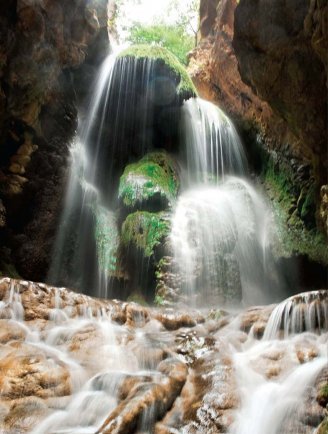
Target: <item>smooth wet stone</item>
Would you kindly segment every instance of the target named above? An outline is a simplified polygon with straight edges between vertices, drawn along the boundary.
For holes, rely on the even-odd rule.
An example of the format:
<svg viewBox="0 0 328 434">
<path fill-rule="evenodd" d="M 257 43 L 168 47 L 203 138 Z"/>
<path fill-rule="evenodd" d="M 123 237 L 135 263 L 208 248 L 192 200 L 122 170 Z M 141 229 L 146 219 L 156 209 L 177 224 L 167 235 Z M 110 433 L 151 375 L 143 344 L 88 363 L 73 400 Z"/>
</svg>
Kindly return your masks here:
<svg viewBox="0 0 328 434">
<path fill-rule="evenodd" d="M 134 432 L 141 420 L 144 412 L 152 409 L 154 421 L 165 414 L 181 391 L 187 375 L 187 368 L 183 363 L 176 361 L 163 361 L 158 367 L 159 372 L 165 374 L 164 378 L 155 383 L 155 382 L 137 384 L 132 389 L 126 399 L 122 401 L 106 420 L 100 429 L 96 433 L 107 434 L 113 433 L 120 434 L 128 434 Z"/>
<path fill-rule="evenodd" d="M 4 433 L 27 433 L 37 425 L 41 419 L 43 419 L 49 412 L 48 407 L 43 399 L 39 398 L 32 396 L 34 397 L 29 397 L 18 399 L 11 403 L 9 411 L 4 418 L 2 423 L 0 425 L 2 428 Z"/>
<path fill-rule="evenodd" d="M 70 375 L 68 370 L 64 364 L 58 361 L 57 364 L 54 359 L 50 359 L 47 353 L 36 347 L 31 345 L 16 342 L 10 344 L 5 348 L 6 354 L 0 359 L 0 386 L 2 398 L 10 400 L 21 398 L 27 396 L 36 396 L 42 398 L 46 398 L 54 396 L 62 396 L 71 394 Z"/>
<path fill-rule="evenodd" d="M 24 341 L 26 337 L 26 331 L 23 327 L 23 326 L 18 323 L 14 321 L 2 320 L 0 320 L 0 344 L 5 344 L 11 341 Z"/>
<path fill-rule="evenodd" d="M 271 305 L 272 306 L 259 307 L 249 308 L 242 314 L 241 318 L 240 329 L 248 333 L 252 329 L 255 337 L 260 338 L 263 336 L 266 325 L 273 310 L 275 306 Z"/>
</svg>

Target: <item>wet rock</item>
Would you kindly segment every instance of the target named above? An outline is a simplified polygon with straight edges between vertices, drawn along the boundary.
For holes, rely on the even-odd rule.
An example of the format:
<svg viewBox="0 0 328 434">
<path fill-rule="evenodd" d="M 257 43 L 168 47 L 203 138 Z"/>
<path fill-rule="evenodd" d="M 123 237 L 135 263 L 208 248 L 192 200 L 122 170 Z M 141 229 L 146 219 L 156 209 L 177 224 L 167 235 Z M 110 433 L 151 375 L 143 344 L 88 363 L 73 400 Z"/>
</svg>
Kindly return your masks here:
<svg viewBox="0 0 328 434">
<path fill-rule="evenodd" d="M 328 235 L 328 185 L 323 185 L 320 190 L 320 196 L 321 200 L 320 205 L 320 217 L 325 231 Z"/>
<path fill-rule="evenodd" d="M 137 385 L 131 390 L 128 396 L 112 413 L 107 419 L 97 433 L 129 433 L 134 431 L 140 422 L 143 414 L 151 409 L 153 421 L 162 416 L 175 400 L 179 394 L 186 380 L 187 370 L 184 364 L 176 361 L 166 361 L 161 363 L 158 367 L 159 372 L 165 374 L 165 379 L 156 383 L 145 383 Z"/>
<path fill-rule="evenodd" d="M 162 323 L 167 330 L 176 330 L 182 327 L 194 327 L 197 323 L 204 322 L 204 318 L 200 314 L 195 312 L 195 316 L 191 316 L 191 315 L 187 313 L 168 311 L 160 312 L 154 314 L 156 319 Z"/>
<path fill-rule="evenodd" d="M 252 328 L 255 338 L 262 338 L 267 323 L 272 312 L 274 308 L 274 305 L 266 307 L 257 307 L 248 309 L 245 313 L 242 314 L 241 319 L 240 329 L 248 333 Z"/>
<path fill-rule="evenodd" d="M 322 351 L 325 335 L 305 334 L 297 335 L 288 340 L 254 340 L 254 328 L 257 323 L 266 322 L 273 306 L 249 309 L 236 315 L 214 311 L 201 314 L 196 311 L 152 308 L 113 300 L 99 300 L 61 288 L 5 278 L 0 280 L 0 308 L 6 307 L 10 320 L 0 319 L 0 386 L 1 390 L 0 409 L 0 430 L 7 434 L 14 430 L 25 433 L 48 421 L 53 430 L 70 429 L 94 425 L 99 433 L 114 432 L 128 433 L 150 429 L 157 433 L 187 432 L 192 433 L 213 433 L 228 432 L 235 421 L 238 409 L 244 405 L 236 361 L 244 351 L 251 350 L 244 360 L 259 378 L 280 384 L 302 364 L 310 363 Z M 327 373 L 323 368 L 313 385 L 309 386 L 295 418 L 284 421 L 283 432 L 291 434 L 297 431 L 306 434 L 321 424 L 325 416 Z M 63 419 L 53 420 L 53 414 L 59 410 Z M 221 319 L 226 319 L 225 325 L 220 325 Z"/>
<path fill-rule="evenodd" d="M 26 337 L 26 333 L 27 333 L 23 326 L 13 321 L 12 322 L 7 320 L 2 319 L 1 321 L 0 319 L 0 344 L 7 344 L 8 342 L 15 341 L 24 341 Z"/>
<path fill-rule="evenodd" d="M 41 398 L 47 398 L 53 396 L 62 396 L 71 394 L 70 378 L 68 370 L 60 362 L 54 365 L 52 360 L 48 360 L 47 355 L 41 351 L 30 345 L 18 343 L 12 343 L 4 348 L 2 346 L 2 355 L 4 350 L 6 355 L 1 357 L 0 364 L 1 377 L 0 379 L 2 394 L 2 399 L 16 399 L 28 396 L 35 396 Z"/>
<path fill-rule="evenodd" d="M 16 432 L 23 433 L 27 433 L 31 431 L 38 423 L 38 422 L 48 414 L 48 408 L 43 399 L 35 397 L 25 397 L 27 398 L 16 399 L 10 406 L 10 408 L 3 421 L 0 425 L 4 431 L 4 433 Z"/>
<path fill-rule="evenodd" d="M 98 55 L 98 65 L 106 55 L 108 50 L 107 19 L 113 13 L 112 9 L 107 15 L 107 1 L 87 2 L 75 0 L 68 4 L 63 1 L 46 0 L 34 2 L 23 0 L 15 2 L 11 0 L 1 7 L 0 64 L 0 156 L 1 200 L 6 209 L 6 216 L 0 209 L 0 226 L 6 225 L 6 230 L 1 233 L 1 245 L 5 244 L 11 251 L 11 260 L 25 277 L 31 277 L 35 280 L 44 280 L 49 261 L 65 181 L 68 158 L 68 148 L 76 131 L 77 114 L 76 109 L 78 92 L 73 89 L 72 78 L 79 68 L 80 75 L 85 75 L 92 57 Z M 98 40 L 98 46 L 93 44 L 101 33 L 104 43 Z M 88 84 L 94 78 L 89 76 Z M 32 142 L 27 136 L 33 135 Z M 93 74 L 97 74 L 94 67 Z"/>
</svg>

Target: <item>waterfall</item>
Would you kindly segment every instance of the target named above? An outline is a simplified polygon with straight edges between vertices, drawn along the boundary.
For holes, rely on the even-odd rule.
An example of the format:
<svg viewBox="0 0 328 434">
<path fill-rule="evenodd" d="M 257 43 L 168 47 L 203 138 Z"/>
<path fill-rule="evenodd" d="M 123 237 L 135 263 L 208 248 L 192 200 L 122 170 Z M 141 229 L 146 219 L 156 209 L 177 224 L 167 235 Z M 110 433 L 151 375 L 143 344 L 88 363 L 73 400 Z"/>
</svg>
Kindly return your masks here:
<svg viewBox="0 0 328 434">
<path fill-rule="evenodd" d="M 233 124 L 227 115 L 215 105 L 200 98 L 191 98 L 183 104 L 182 113 L 182 131 L 186 157 L 187 162 L 188 178 L 191 183 L 213 184 L 213 180 L 216 184 L 227 175 L 232 173 L 241 175 L 247 173 L 247 163 L 242 144 L 238 134 Z"/>
<path fill-rule="evenodd" d="M 178 200 L 172 219 L 171 241 L 175 260 L 182 278 L 184 292 L 190 295 L 202 294 L 201 303 L 237 302 L 242 299 L 244 303 L 264 303 L 278 298 L 283 291 L 283 285 L 271 251 L 270 241 L 273 223 L 271 212 L 258 190 L 248 178 L 247 162 L 240 138 L 230 119 L 216 106 L 199 98 L 191 98 L 182 105 L 182 159 L 185 160 L 186 168 L 182 181 L 183 189 Z"/>
<path fill-rule="evenodd" d="M 93 239 L 90 233 L 101 207 L 102 195 L 95 182 L 95 175 L 96 169 L 92 163 L 88 147 L 95 122 L 98 119 L 102 128 L 106 110 L 106 106 L 101 105 L 102 100 L 108 93 L 112 83 L 116 54 L 111 54 L 104 60 L 96 80 L 96 85 L 87 112 L 87 118 L 79 121 L 79 132 L 70 149 L 71 160 L 69 177 L 61 220 L 54 247 L 52 264 L 49 273 L 48 280 L 55 283 L 62 283 L 68 285 L 77 285 L 83 290 L 89 285 L 97 287 L 99 296 L 107 296 L 107 280 L 104 276 L 104 268 L 98 267 L 95 261 L 94 255 L 95 251 Z M 99 140 L 95 145 L 95 154 L 98 154 Z"/>
<path fill-rule="evenodd" d="M 51 268 L 49 272 L 48 281 L 54 284 L 77 287 L 84 292 L 106 298 L 113 295 L 113 281 L 122 281 L 119 286 L 124 287 L 126 275 L 119 262 L 119 231 L 118 218 L 121 218 L 118 202 L 118 184 L 120 174 L 128 163 L 156 148 L 164 149 L 170 147 L 180 118 L 177 108 L 187 93 L 184 89 L 179 90 L 177 78 L 169 72 L 167 66 L 149 57 L 120 56 L 120 51 L 105 58 L 95 83 L 95 89 L 85 116 L 80 115 L 78 134 L 70 148 L 71 160 L 69 178 L 64 206 L 54 248 Z"/>
</svg>

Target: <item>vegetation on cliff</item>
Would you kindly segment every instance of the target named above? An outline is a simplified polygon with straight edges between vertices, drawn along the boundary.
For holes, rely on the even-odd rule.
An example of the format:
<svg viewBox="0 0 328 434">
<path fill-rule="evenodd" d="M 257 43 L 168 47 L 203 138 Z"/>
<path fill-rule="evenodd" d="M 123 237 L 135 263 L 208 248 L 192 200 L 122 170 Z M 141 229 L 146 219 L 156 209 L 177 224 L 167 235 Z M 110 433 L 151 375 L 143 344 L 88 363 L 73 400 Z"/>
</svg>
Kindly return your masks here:
<svg viewBox="0 0 328 434">
<path fill-rule="evenodd" d="M 163 152 L 153 152 L 148 154 L 136 163 L 131 164 L 126 167 L 123 174 L 120 179 L 119 192 L 119 198 L 121 198 L 125 206 L 129 207 L 133 207 L 142 202 L 146 202 L 159 196 L 166 201 L 168 205 L 172 205 L 177 195 L 179 187 L 179 181 L 175 166 L 175 162 L 167 153 Z"/>
<path fill-rule="evenodd" d="M 133 57 L 139 59 L 154 59 L 155 61 L 164 63 L 179 79 L 179 84 L 177 90 L 179 95 L 187 95 L 192 96 L 197 94 L 196 89 L 185 68 L 179 61 L 174 54 L 173 54 L 165 48 L 158 45 L 134 45 L 122 51 L 119 55 L 119 57 Z"/>
</svg>

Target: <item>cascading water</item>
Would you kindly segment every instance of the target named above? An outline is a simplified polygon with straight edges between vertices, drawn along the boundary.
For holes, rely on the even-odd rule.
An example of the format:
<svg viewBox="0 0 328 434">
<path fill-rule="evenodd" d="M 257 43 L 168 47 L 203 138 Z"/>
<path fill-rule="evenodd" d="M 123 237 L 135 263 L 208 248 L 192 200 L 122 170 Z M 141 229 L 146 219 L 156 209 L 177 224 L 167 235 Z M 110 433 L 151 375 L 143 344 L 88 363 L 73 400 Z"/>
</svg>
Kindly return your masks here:
<svg viewBox="0 0 328 434">
<path fill-rule="evenodd" d="M 289 335 L 306 331 L 317 332 L 319 333 L 328 331 L 328 297 L 326 289 L 325 290 L 308 293 L 303 293 L 289 298 L 275 308 L 270 318 L 264 334 L 264 339 L 272 339 L 278 336 L 281 332 L 286 339 Z"/>
<path fill-rule="evenodd" d="M 187 162 L 187 178 L 190 184 L 216 184 L 223 179 L 229 174 L 242 175 L 246 173 L 247 169 L 247 163 L 241 141 L 237 132 L 233 124 L 226 114 L 215 105 L 200 98 L 192 98 L 184 103 L 182 110 L 182 133 L 183 137 L 185 158 Z"/>
<path fill-rule="evenodd" d="M 200 288 L 204 295 L 207 289 L 214 295 L 221 295 L 221 302 L 227 299 L 233 301 L 243 298 L 245 302 L 264 302 L 270 298 L 270 290 L 273 284 L 270 273 L 277 271 L 271 268 L 273 262 L 267 237 L 267 227 L 270 215 L 264 203 L 253 187 L 247 182 L 239 178 L 229 177 L 219 186 L 198 187 L 188 191 L 180 196 L 174 215 L 171 236 L 176 259 L 185 275 L 186 289 L 195 293 Z"/>
<path fill-rule="evenodd" d="M 113 77 L 113 70 L 117 55 L 113 54 L 107 57 L 102 66 L 97 78 L 95 91 L 92 96 L 87 117 L 82 123 L 80 120 L 80 132 L 71 147 L 71 160 L 70 173 L 62 218 L 54 249 L 52 265 L 49 274 L 49 280 L 55 282 L 64 282 L 68 284 L 74 284 L 83 289 L 96 286 L 98 290 L 98 295 L 107 296 L 107 280 L 105 276 L 108 265 L 95 257 L 94 239 L 91 234 L 94 220 L 100 211 L 102 198 L 101 193 L 95 182 L 95 169 L 91 162 L 87 146 L 94 127 L 95 119 L 100 119 L 100 128 L 103 127 L 106 106 L 101 105 L 102 100 L 109 91 Z M 95 154 L 97 155 L 99 146 L 99 139 L 95 146 Z M 100 256 L 105 256 L 105 252 L 96 252 Z M 115 259 L 115 251 L 112 256 L 108 261 Z M 113 231 L 117 228 L 113 220 Z M 101 261 L 102 267 L 97 266 Z"/>
<path fill-rule="evenodd" d="M 49 274 L 48 280 L 53 283 L 76 287 L 84 292 L 102 297 L 113 296 L 113 281 L 122 280 L 121 289 L 124 284 L 125 274 L 121 269 L 118 256 L 119 244 L 119 229 L 117 221 L 120 211 L 117 207 L 118 178 L 125 165 L 154 148 L 167 148 L 171 146 L 179 120 L 177 108 L 184 96 L 184 90 L 178 95 L 176 89 L 178 85 L 177 78 L 169 72 L 168 67 L 152 58 L 141 58 L 112 54 L 104 61 L 96 82 L 96 87 L 85 119 L 80 118 L 78 135 L 71 147 L 71 164 L 65 204 L 60 226 L 54 249 L 52 265 Z"/>
<path fill-rule="evenodd" d="M 183 277 L 185 291 L 191 294 L 201 293 L 202 304 L 207 293 L 208 302 L 212 303 L 216 295 L 220 301 L 234 301 L 242 299 L 245 303 L 264 302 L 277 298 L 282 290 L 282 285 L 270 249 L 271 214 L 260 194 L 250 182 L 245 180 L 247 173 L 247 163 L 239 136 L 229 118 L 218 108 L 212 104 L 199 98 L 192 98 L 183 104 L 183 125 L 182 132 L 187 168 L 183 183 L 184 190 L 179 198 L 172 221 L 171 240 L 176 261 Z"/>
<path fill-rule="evenodd" d="M 306 395 L 320 372 L 327 368 L 328 364 L 327 336 L 328 326 L 328 290 L 322 290 L 293 296 L 276 306 L 272 312 L 265 329 L 263 339 L 259 341 L 255 340 L 251 330 L 246 342 L 242 346 L 242 351 L 236 351 L 233 357 L 238 386 L 241 394 L 241 409 L 237 414 L 236 420 L 231 429 L 229 434 L 281 434 L 314 433 L 315 429 L 306 429 L 302 423 L 302 412 L 307 404 L 304 400 Z"/>
</svg>

